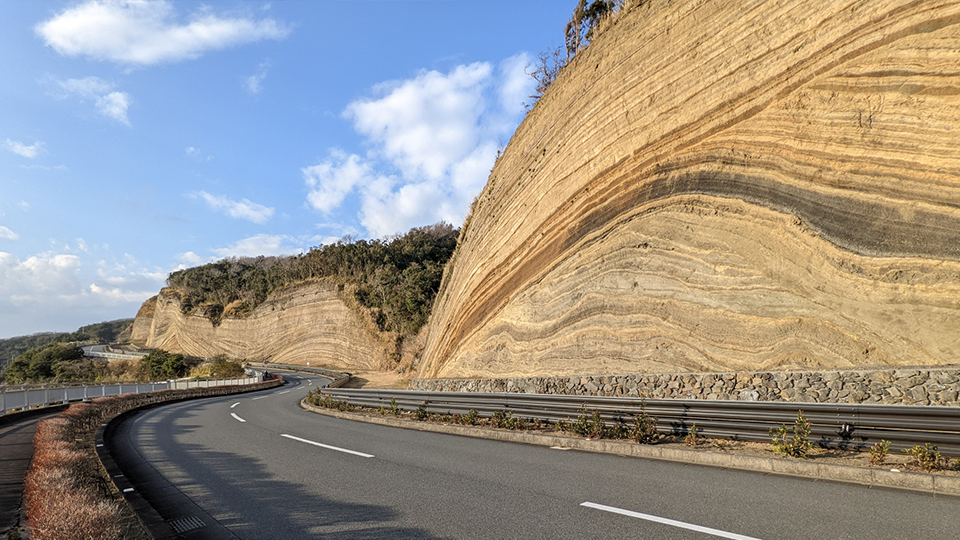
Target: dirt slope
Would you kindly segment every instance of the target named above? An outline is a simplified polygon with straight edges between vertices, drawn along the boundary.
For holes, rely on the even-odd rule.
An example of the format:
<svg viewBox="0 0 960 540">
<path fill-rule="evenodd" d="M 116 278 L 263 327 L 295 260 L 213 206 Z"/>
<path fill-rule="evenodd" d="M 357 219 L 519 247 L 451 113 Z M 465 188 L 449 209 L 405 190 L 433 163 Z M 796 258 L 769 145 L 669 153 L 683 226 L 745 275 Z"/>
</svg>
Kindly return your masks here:
<svg viewBox="0 0 960 540">
<path fill-rule="evenodd" d="M 960 74 L 960 4 L 940 2 L 671 2 L 654 0 L 626 14 L 569 64 L 524 121 L 495 167 L 474 212 L 435 306 L 419 374 L 425 377 L 551 375 L 594 373 L 951 364 L 960 363 Z"/>
</svg>

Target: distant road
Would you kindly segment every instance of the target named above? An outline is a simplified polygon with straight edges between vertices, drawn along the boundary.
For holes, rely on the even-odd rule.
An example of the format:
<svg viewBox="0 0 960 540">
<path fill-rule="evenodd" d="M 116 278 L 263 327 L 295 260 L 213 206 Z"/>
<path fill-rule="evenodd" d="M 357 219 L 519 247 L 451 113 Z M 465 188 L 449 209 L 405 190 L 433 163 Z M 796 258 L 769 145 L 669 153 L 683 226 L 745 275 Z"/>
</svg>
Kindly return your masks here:
<svg viewBox="0 0 960 540">
<path fill-rule="evenodd" d="M 510 538 L 785 539 L 808 538 L 852 539 L 955 538 L 960 530 L 960 500 L 785 477 L 437 434 L 345 421 L 302 411 L 296 404 L 319 380 L 308 375 L 283 373 L 290 385 L 266 392 L 172 404 L 141 412 L 123 424 L 122 440 L 148 460 L 163 500 L 183 500 L 165 519 L 181 518 L 178 524 L 186 531 L 193 515 L 205 526 L 184 532 L 183 538 Z"/>
</svg>

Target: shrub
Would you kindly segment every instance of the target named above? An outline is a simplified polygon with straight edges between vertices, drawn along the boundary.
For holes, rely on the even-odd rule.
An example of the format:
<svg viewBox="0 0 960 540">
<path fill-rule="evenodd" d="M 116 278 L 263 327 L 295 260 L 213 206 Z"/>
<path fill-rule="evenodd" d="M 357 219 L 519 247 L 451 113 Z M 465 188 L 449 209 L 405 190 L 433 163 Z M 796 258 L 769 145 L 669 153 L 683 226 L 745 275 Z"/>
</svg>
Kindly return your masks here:
<svg viewBox="0 0 960 540">
<path fill-rule="evenodd" d="M 808 439 L 811 432 L 811 423 L 802 415 L 802 411 L 798 411 L 797 418 L 793 425 L 792 436 L 788 434 L 788 427 L 782 424 L 780 428 L 769 430 L 772 437 L 772 445 L 775 452 L 793 457 L 801 458 L 805 458 L 812 446 Z"/>
<path fill-rule="evenodd" d="M 684 438 L 685 445 L 692 447 L 696 447 L 699 442 L 698 438 L 699 432 L 696 423 L 693 423 L 687 434 Z"/>
<path fill-rule="evenodd" d="M 878 466 L 882 465 L 888 453 L 891 444 L 890 441 L 882 440 L 879 442 L 874 444 L 870 449 L 870 464 Z"/>
<path fill-rule="evenodd" d="M 572 425 L 571 430 L 574 434 L 593 439 L 599 439 L 603 437 L 604 431 L 604 422 L 598 411 L 588 411 L 584 405 L 581 410 L 575 423 Z"/>
<path fill-rule="evenodd" d="M 423 421 L 428 419 L 429 414 L 426 408 L 426 401 L 418 406 L 414 413 L 414 419 L 418 421 Z"/>
<path fill-rule="evenodd" d="M 638 443 L 643 444 L 652 444 L 659 440 L 660 435 L 657 431 L 658 418 L 649 416 L 646 411 L 645 404 L 645 399 L 641 403 L 640 412 L 635 416 L 632 434 L 632 439 Z"/>
<path fill-rule="evenodd" d="M 902 451 L 912 457 L 912 462 L 907 464 L 925 471 L 934 471 L 948 469 L 950 460 L 940 454 L 936 445 L 929 443 L 925 443 L 923 447 L 916 443 L 912 448 Z"/>
</svg>

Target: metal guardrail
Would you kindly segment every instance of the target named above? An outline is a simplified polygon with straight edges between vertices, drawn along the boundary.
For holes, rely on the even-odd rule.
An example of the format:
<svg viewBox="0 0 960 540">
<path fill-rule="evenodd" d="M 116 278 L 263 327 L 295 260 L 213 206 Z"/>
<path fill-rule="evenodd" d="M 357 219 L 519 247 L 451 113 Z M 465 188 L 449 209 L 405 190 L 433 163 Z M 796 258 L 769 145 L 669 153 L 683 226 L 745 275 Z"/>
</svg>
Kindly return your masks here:
<svg viewBox="0 0 960 540">
<path fill-rule="evenodd" d="M 269 363 L 248 362 L 247 365 L 255 367 L 259 369 L 269 369 L 269 368 L 318 374 L 331 379 L 331 383 L 326 387 L 331 388 L 336 388 L 344 384 L 350 380 L 352 374 L 346 373 L 338 372 L 322 368 L 318 368 L 306 366 Z"/>
<path fill-rule="evenodd" d="M 34 385 L 0 386 L 0 415 L 32 408 L 64 404 L 72 402 L 85 401 L 101 397 L 115 396 L 126 393 L 145 393 L 159 390 L 254 384 L 263 380 L 263 376 L 261 372 L 258 376 L 232 379 L 185 379 L 143 383 L 88 384 L 76 385 Z"/>
<path fill-rule="evenodd" d="M 84 351 L 84 356 L 89 357 L 112 359 L 119 359 L 124 360 L 128 359 L 133 360 L 138 360 L 147 355 L 144 353 L 118 353 L 94 351 Z"/>
<path fill-rule="evenodd" d="M 357 406 L 389 408 L 393 399 L 402 410 L 411 411 L 423 405 L 430 414 L 465 414 L 474 408 L 481 417 L 491 417 L 496 410 L 511 410 L 516 417 L 534 418 L 554 423 L 559 420 L 574 422 L 584 409 L 598 412 L 607 425 L 631 424 L 644 407 L 649 416 L 658 418 L 658 432 L 671 435 L 686 435 L 695 422 L 700 436 L 726 439 L 771 442 L 770 430 L 794 423 L 799 410 L 812 423 L 811 442 L 826 447 L 865 449 L 882 440 L 891 441 L 891 449 L 902 450 L 917 444 L 933 443 L 944 455 L 960 456 L 960 407 L 881 405 L 650 399 L 534 394 L 438 392 L 362 389 L 322 389 L 322 393 Z"/>
</svg>

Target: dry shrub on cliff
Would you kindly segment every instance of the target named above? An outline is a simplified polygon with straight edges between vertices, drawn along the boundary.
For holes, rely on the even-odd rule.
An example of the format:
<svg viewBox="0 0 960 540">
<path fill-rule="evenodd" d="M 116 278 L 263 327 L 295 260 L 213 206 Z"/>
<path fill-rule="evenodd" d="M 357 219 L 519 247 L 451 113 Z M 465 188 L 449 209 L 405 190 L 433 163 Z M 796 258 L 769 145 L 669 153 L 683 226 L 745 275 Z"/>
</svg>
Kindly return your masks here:
<svg viewBox="0 0 960 540">
<path fill-rule="evenodd" d="M 42 540 L 89 540 L 120 538 L 120 515 L 118 506 L 98 493 L 94 480 L 96 473 L 90 456 L 79 448 L 75 437 L 76 427 L 70 418 L 58 417 L 42 421 L 38 425 L 34 441 L 35 453 L 25 484 L 25 495 L 28 520 L 32 531 L 31 538 Z M 82 425 L 90 422 L 88 410 L 81 408 L 72 415 Z"/>
</svg>

